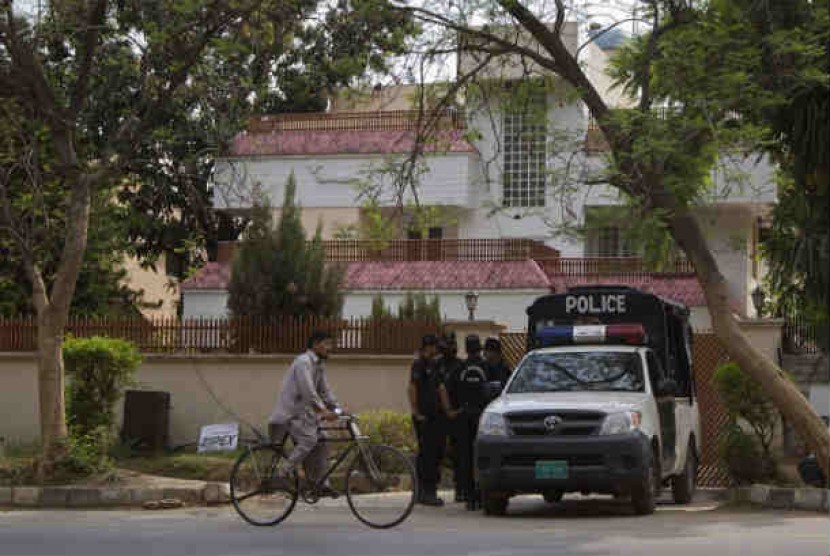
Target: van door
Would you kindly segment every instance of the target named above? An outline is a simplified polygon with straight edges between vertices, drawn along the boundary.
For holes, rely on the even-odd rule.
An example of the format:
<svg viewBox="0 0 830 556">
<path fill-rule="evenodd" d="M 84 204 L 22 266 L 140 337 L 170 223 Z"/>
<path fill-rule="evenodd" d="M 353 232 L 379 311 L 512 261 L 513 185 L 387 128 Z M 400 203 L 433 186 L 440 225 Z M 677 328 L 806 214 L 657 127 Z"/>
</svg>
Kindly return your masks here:
<svg viewBox="0 0 830 556">
<path fill-rule="evenodd" d="M 647 354 L 647 361 L 650 381 L 657 405 L 660 420 L 662 457 L 662 469 L 667 472 L 674 469 L 676 457 L 676 440 L 677 436 L 675 410 L 675 393 L 662 393 L 657 390 L 665 377 L 663 367 L 653 351 L 649 350 Z"/>
</svg>

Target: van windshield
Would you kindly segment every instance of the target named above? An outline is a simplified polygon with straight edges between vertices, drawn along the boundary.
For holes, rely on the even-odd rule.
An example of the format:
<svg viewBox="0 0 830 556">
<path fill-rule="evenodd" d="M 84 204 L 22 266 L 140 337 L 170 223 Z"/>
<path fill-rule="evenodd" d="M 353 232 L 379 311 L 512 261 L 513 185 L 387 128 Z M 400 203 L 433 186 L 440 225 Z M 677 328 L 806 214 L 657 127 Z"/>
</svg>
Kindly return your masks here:
<svg viewBox="0 0 830 556">
<path fill-rule="evenodd" d="M 514 377 L 508 388 L 506 393 L 536 393 L 566 391 L 615 391 L 638 392 L 644 391 L 644 378 L 640 354 L 633 352 L 621 352 L 604 351 L 594 352 L 537 353 L 529 355 L 515 372 Z"/>
</svg>

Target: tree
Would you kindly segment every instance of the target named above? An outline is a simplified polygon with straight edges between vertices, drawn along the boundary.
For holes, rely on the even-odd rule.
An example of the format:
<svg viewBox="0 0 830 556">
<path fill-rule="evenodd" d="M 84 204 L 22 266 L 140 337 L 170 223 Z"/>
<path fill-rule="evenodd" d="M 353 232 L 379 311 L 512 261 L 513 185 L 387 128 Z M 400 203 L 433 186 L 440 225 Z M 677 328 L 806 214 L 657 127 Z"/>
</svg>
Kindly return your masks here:
<svg viewBox="0 0 830 556">
<path fill-rule="evenodd" d="M 393 12 L 385 0 L 327 3 L 314 0 L 217 0 L 207 3 L 194 0 L 155 0 L 135 2 L 100 0 L 51 0 L 41 12 L 26 16 L 9 0 L 0 0 L 0 97 L 9 100 L 20 117 L 21 156 L 3 162 L 0 184 L 0 226 L 12 239 L 11 245 L 23 261 L 38 321 L 38 371 L 41 438 L 44 454 L 40 474 L 47 474 L 67 435 L 64 407 L 64 373 L 60 346 L 87 247 L 93 200 L 106 187 L 120 187 L 130 192 L 145 192 L 157 213 L 173 219 L 171 207 L 182 206 L 181 197 L 193 189 L 188 181 L 143 179 L 153 174 L 193 176 L 174 146 L 183 144 L 174 131 L 196 121 L 229 122 L 231 130 L 253 110 L 257 101 L 285 95 L 278 79 L 291 68 L 323 68 L 338 84 L 368 70 L 382 71 L 387 55 L 399 51 L 412 27 L 405 13 Z M 48 278 L 38 233 L 49 214 L 28 209 L 32 201 L 39 201 L 54 183 L 66 215 L 61 230 L 62 244 L 53 279 Z M 22 198 L 12 196 L 12 186 L 23 182 Z M 206 157 L 187 149 L 189 163 Z M 314 90 L 323 90 L 333 80 L 321 79 Z M 43 134 L 48 146 L 32 138 L 32 133 Z M 183 143 L 192 150 L 199 145 Z"/>
<path fill-rule="evenodd" d="M 308 315 L 330 317 L 339 315 L 343 304 L 342 285 L 342 269 L 327 265 L 319 227 L 312 242 L 307 242 L 301 219 L 301 210 L 295 202 L 296 185 L 293 174 L 288 179 L 279 224 L 273 228 L 271 208 L 265 202 L 256 207 L 251 225 L 241 243 L 234 259 L 229 287 L 228 306 L 234 317 L 267 318 Z"/>
<path fill-rule="evenodd" d="M 70 307 L 70 314 L 76 316 L 138 316 L 137 308 L 142 303 L 141 294 L 122 284 L 125 274 L 122 263 L 129 246 L 126 237 L 126 208 L 113 202 L 116 193 L 110 189 L 104 189 L 92 199 L 93 211 L 90 222 L 89 243 L 78 278 L 78 285 Z M 38 241 L 42 250 L 41 258 L 47 287 L 51 287 L 61 250 L 62 231 L 66 225 L 64 208 L 58 182 L 51 183 L 40 199 L 25 204 L 25 182 L 8 182 L 10 196 L 19 200 L 18 213 L 33 218 L 36 213 L 48 214 L 47 225 L 40 228 Z M 26 276 L 25 264 L 13 246 L 10 234 L 0 229 L 0 296 L 0 317 L 34 316 L 35 310 L 32 304 L 31 285 Z M 9 130 L 0 144 L 0 158 L 3 162 L 3 168 L 7 168 L 25 152 L 23 139 L 15 136 L 14 131 L 24 125 L 19 121 L 11 121 L 10 105 L 3 102 L 4 109 L 0 114 L 0 129 Z M 40 138 L 41 144 L 47 139 Z"/>
<path fill-rule="evenodd" d="M 437 108 L 453 105 L 457 94 L 473 84 L 481 96 L 505 89 L 487 69 L 502 63 L 518 66 L 517 80 L 534 74 L 539 81 L 552 74 L 570 86 L 570 90 L 589 110 L 610 149 L 604 180 L 627 198 L 638 226 L 649 226 L 671 238 L 694 265 L 716 333 L 734 361 L 763 387 L 778 409 L 814 451 L 825 472 L 830 471 L 830 433 L 781 368 L 751 345 L 732 313 L 728 285 L 709 246 L 694 209 L 704 199 L 712 167 L 726 147 L 745 146 L 753 147 L 769 135 L 750 122 L 736 124 L 732 111 L 748 98 L 758 107 L 775 100 L 761 84 L 746 82 L 745 73 L 735 69 L 757 62 L 746 49 L 733 50 L 729 41 L 732 29 L 711 24 L 708 11 L 724 8 L 727 2 L 698 3 L 674 0 L 647 2 L 650 32 L 634 40 L 617 58 L 615 75 L 633 96 L 633 108 L 614 108 L 609 106 L 563 38 L 566 10 L 563 0 L 555 0 L 554 5 L 513 0 L 455 2 L 449 7 L 428 2 L 415 6 L 397 3 L 433 32 L 423 32 L 425 61 L 441 59 L 453 44 L 461 44 L 460 51 L 478 56 L 466 67 L 462 68 Z M 788 41 L 769 41 L 768 47 L 795 63 L 799 57 L 786 56 L 793 42 L 812 53 L 827 42 L 814 43 L 816 34 L 801 36 L 797 30 L 789 34 Z M 809 3 L 814 18 L 827 29 L 826 5 Z M 405 177 L 424 153 L 421 145 L 409 157 L 400 170 Z M 439 115 L 424 115 L 421 137 L 435 129 Z M 698 56 L 713 55 L 713 62 L 702 72 Z M 719 44 L 716 53 L 703 47 L 709 40 Z M 662 113 L 651 109 L 657 103 L 671 107 Z M 400 187 L 412 187 L 412 180 L 402 182 Z M 485 21 L 478 27 L 470 21 Z M 826 71 L 816 77 L 826 80 Z"/>
</svg>

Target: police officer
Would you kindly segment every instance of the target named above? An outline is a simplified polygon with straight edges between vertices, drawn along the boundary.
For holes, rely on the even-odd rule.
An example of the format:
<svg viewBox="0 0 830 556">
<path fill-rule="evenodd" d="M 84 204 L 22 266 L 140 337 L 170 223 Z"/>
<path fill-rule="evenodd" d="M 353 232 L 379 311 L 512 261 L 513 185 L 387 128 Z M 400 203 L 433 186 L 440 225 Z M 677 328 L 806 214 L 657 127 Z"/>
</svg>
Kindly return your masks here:
<svg viewBox="0 0 830 556">
<path fill-rule="evenodd" d="M 442 380 L 442 384 L 439 390 L 444 415 L 445 429 L 452 447 L 455 494 L 455 502 L 466 502 L 466 495 L 459 474 L 459 450 L 457 424 L 457 411 L 453 409 L 459 407 L 455 389 L 452 398 L 446 386 L 457 381 L 464 367 L 464 363 L 457 355 L 457 344 L 455 335 L 450 333 L 444 335 L 440 344 L 441 357 L 439 365 Z"/>
<path fill-rule="evenodd" d="M 480 417 L 487 403 L 486 389 L 487 377 L 484 360 L 481 355 L 482 348 L 479 336 L 470 334 L 465 340 L 465 346 L 468 356 L 456 380 L 448 380 L 447 385 L 448 397 L 456 402 L 449 416 L 455 419 L 456 440 L 458 453 L 458 463 L 457 472 L 460 498 L 466 500 L 468 509 L 478 509 L 479 503 L 474 482 L 474 447 Z"/>
<path fill-rule="evenodd" d="M 430 506 L 442 506 L 444 502 L 437 495 L 437 487 L 440 476 L 439 468 L 446 439 L 444 427 L 445 423 L 441 413 L 439 387 L 441 386 L 441 378 L 436 359 L 438 352 L 438 339 L 435 335 L 429 334 L 423 337 L 418 357 L 412 364 L 410 381 L 408 392 L 414 427 L 418 443 L 418 452 L 416 464 L 419 487 L 418 498 L 419 503 Z"/>
<path fill-rule="evenodd" d="M 489 381 L 499 381 L 504 388 L 513 371 L 504 359 L 500 340 L 494 337 L 489 337 L 485 342 L 484 349 L 487 375 Z"/>
</svg>

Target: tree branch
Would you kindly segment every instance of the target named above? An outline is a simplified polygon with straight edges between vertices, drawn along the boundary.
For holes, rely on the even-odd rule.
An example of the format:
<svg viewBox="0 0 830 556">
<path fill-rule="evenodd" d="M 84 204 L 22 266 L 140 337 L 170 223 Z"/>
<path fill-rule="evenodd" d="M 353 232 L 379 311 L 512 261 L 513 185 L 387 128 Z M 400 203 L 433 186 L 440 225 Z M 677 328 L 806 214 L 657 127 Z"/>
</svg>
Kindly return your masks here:
<svg viewBox="0 0 830 556">
<path fill-rule="evenodd" d="M 578 47 L 574 54 L 574 56 L 578 59 L 579 55 L 584 48 L 593 43 L 607 33 L 612 30 L 623 24 L 636 21 L 641 22 L 646 22 L 648 21 L 638 17 L 631 17 L 618 21 L 611 25 L 605 28 Z"/>
<path fill-rule="evenodd" d="M 422 8 L 404 6 L 399 9 L 409 12 L 422 21 L 435 24 L 448 29 L 455 31 L 461 35 L 467 35 L 480 39 L 486 43 L 491 43 L 503 47 L 506 51 L 528 57 L 541 66 L 553 72 L 559 72 L 554 61 L 528 48 L 489 32 L 457 23 L 446 17 Z"/>
<path fill-rule="evenodd" d="M 108 0 L 97 0 L 92 6 L 87 19 L 88 27 L 82 42 L 83 46 L 79 50 L 82 57 L 79 67 L 75 88 L 70 105 L 70 111 L 74 117 L 81 111 L 85 104 L 93 67 L 96 57 L 98 45 L 108 6 Z"/>
</svg>

